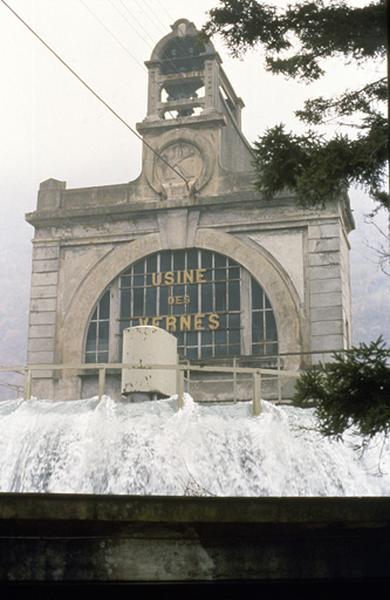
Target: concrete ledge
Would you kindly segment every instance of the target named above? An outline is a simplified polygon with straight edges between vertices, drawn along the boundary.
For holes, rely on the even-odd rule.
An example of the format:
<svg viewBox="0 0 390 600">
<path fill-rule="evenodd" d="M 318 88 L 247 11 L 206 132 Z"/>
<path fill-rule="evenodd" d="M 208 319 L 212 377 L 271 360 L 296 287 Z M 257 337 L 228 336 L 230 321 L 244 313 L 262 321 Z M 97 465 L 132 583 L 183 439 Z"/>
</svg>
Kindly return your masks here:
<svg viewBox="0 0 390 600">
<path fill-rule="evenodd" d="M 163 206 L 160 199 L 156 199 L 155 195 L 142 201 L 131 199 L 121 203 L 110 202 L 110 190 L 113 186 L 67 190 L 63 194 L 67 195 L 80 194 L 79 203 L 71 208 L 61 208 L 51 209 L 47 207 L 25 214 L 26 220 L 35 227 L 45 227 L 55 225 L 68 225 L 74 222 L 86 222 L 91 223 L 91 218 L 96 219 L 96 223 L 102 220 L 111 222 L 137 216 L 147 215 L 163 207 L 165 211 L 181 208 L 202 207 L 226 210 L 229 207 L 242 211 L 248 208 L 263 209 L 269 217 L 270 211 L 270 200 L 260 196 L 249 181 L 248 186 L 238 192 L 220 194 L 216 196 L 198 196 L 164 201 Z M 283 223 L 290 215 L 296 224 L 301 218 L 305 226 L 311 218 L 316 222 L 321 219 L 338 218 L 336 206 L 331 204 L 326 209 L 318 210 L 301 209 L 297 210 L 295 197 L 288 192 L 284 194 L 279 194 L 272 200 L 272 207 L 283 210 Z M 101 191 L 100 200 L 94 205 L 90 205 L 88 198 L 93 197 L 96 191 Z M 128 184 L 119 184 L 117 188 L 125 188 Z M 313 244 L 314 252 L 317 252 L 314 239 Z M 275 220 L 280 222 L 280 213 Z M 103 191 L 107 189 L 107 195 Z M 64 206 L 68 205 L 65 200 Z M 291 215 L 287 214 L 290 209 Z"/>
<path fill-rule="evenodd" d="M 41 519 L 60 521 L 94 521 L 170 523 L 174 522 L 203 523 L 246 523 L 299 524 L 343 523 L 347 525 L 367 523 L 369 527 L 374 523 L 390 523 L 390 497 L 264 497 L 260 498 L 244 497 L 139 496 L 119 495 L 44 494 L 27 493 L 0 493 L 0 524 L 9 519 L 16 519 L 20 521 Z"/>
<path fill-rule="evenodd" d="M 209 498 L 187 497 L 0 494 L 0 580 L 5 581 L 198 581 L 258 580 L 268 581 L 388 578 L 390 573 L 390 498 Z"/>
</svg>

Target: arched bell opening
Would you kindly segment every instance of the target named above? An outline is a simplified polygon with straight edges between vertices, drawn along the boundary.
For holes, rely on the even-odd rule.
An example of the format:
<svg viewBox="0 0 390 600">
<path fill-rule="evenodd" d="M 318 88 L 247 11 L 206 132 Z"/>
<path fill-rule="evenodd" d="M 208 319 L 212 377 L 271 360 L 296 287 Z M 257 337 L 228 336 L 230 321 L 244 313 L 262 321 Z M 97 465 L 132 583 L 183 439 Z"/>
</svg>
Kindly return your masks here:
<svg viewBox="0 0 390 600">
<path fill-rule="evenodd" d="M 206 53 L 205 47 L 198 36 L 185 36 L 183 37 L 173 37 L 167 42 L 160 58 L 161 64 L 161 74 L 167 74 L 187 73 L 186 72 L 203 70 Z"/>
</svg>

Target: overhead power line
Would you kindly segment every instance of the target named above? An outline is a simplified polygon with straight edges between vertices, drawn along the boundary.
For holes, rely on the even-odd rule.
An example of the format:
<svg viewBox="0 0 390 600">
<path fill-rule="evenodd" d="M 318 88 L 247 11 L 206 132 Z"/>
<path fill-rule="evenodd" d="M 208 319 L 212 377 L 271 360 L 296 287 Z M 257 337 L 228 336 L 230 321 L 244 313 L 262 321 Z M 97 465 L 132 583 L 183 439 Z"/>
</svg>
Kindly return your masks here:
<svg viewBox="0 0 390 600">
<path fill-rule="evenodd" d="M 90 86 L 86 83 L 84 79 L 80 76 L 68 65 L 66 61 L 59 56 L 39 35 L 16 11 L 3 0 L 0 0 L 9 11 L 37 38 L 72 74 L 91 93 L 128 129 L 165 164 L 183 180 L 188 188 L 189 186 L 189 181 L 157 151 L 139 135 L 137 131 L 133 128 Z"/>
<path fill-rule="evenodd" d="M 129 15 L 143 30 L 151 41 L 153 48 L 155 45 L 155 41 L 154 39 L 149 33 L 143 25 L 138 19 L 129 9 L 125 3 L 124 4 L 123 0 L 119 0 L 119 1 L 125 10 Z"/>
<path fill-rule="evenodd" d="M 114 4 L 112 0 L 106 0 L 112 7 L 121 17 L 136 34 L 139 37 L 143 40 L 145 44 L 152 48 L 154 43 L 153 39 L 151 37 L 148 33 L 142 26 L 142 25 L 138 28 L 134 25 L 120 9 Z M 141 33 L 142 29 L 144 31 L 149 40 Z M 133 16 L 134 20 L 137 20 L 134 18 Z"/>
<path fill-rule="evenodd" d="M 171 15 L 164 4 L 159 0 L 157 0 L 158 3 L 163 10 L 171 21 L 173 22 L 174 20 L 173 16 Z"/>
<path fill-rule="evenodd" d="M 114 40 L 118 44 L 137 64 L 145 73 L 151 75 L 153 81 L 156 83 L 156 77 L 146 69 L 145 65 L 138 60 L 112 31 L 112 30 L 108 28 L 104 22 L 97 16 L 83 0 L 79 0 L 79 1 L 89 13 L 104 29 Z M 172 118 L 175 118 L 171 111 L 168 111 Z"/>
<path fill-rule="evenodd" d="M 121 17 L 136 34 L 141 39 L 153 50 L 155 46 L 155 41 L 141 23 L 123 2 L 122 0 L 119 0 L 129 15 L 131 19 L 138 23 L 139 28 L 135 27 L 132 22 L 125 16 L 113 2 L 112 0 L 106 0 L 112 7 Z M 139 27 L 148 36 L 151 41 L 148 41 L 140 32 Z M 174 63 L 169 59 L 168 60 L 172 67 L 176 71 Z"/>
<path fill-rule="evenodd" d="M 137 57 L 133 55 L 125 45 L 121 41 L 107 26 L 90 8 L 83 0 L 79 0 L 79 1 L 89 13 L 105 30 L 116 42 L 120 46 L 144 72 L 147 72 L 143 64 L 139 61 Z"/>
<path fill-rule="evenodd" d="M 154 13 L 147 4 L 145 0 L 142 0 L 142 4 L 138 0 L 134 0 L 140 11 L 144 14 L 151 24 L 154 24 L 155 28 L 160 32 L 160 35 L 166 35 L 166 28 L 161 21 L 157 19 Z M 148 12 L 145 11 L 145 6 L 148 10 Z"/>
</svg>

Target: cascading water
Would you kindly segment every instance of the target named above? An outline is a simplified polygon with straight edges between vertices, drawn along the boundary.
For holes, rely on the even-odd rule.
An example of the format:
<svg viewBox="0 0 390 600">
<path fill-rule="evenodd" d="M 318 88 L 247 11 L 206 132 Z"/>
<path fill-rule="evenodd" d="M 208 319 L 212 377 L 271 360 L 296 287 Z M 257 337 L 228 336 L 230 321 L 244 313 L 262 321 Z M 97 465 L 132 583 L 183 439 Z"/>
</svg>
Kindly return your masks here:
<svg viewBox="0 0 390 600">
<path fill-rule="evenodd" d="M 316 423 L 312 410 L 289 407 L 278 407 L 264 401 L 261 417 L 251 417 L 251 403 L 231 405 L 199 405 L 186 395 L 184 409 L 178 412 L 175 398 L 138 404 L 116 402 L 105 396 L 100 402 L 95 398 L 70 402 L 12 400 L 0 402 L 0 492 L 44 492 L 123 494 L 246 496 L 361 496 L 390 494 L 390 440 L 377 437 L 363 454 L 353 447 L 360 441 L 351 431 L 344 435 L 344 442 L 325 439 L 315 429 Z"/>
</svg>

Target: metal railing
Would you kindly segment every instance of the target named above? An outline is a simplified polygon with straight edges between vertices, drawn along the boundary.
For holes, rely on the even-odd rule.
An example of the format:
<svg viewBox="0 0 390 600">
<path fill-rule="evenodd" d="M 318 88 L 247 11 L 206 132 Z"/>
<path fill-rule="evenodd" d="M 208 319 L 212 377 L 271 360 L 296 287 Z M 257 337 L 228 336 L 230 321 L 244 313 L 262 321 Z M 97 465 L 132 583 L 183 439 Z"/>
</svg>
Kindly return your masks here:
<svg viewBox="0 0 390 600">
<path fill-rule="evenodd" d="M 91 371 L 98 372 L 98 399 L 102 398 L 105 392 L 107 370 L 113 371 L 125 369 L 148 370 L 155 369 L 176 371 L 176 389 L 178 406 L 180 410 L 184 405 L 185 381 L 185 372 L 188 380 L 190 372 L 203 373 L 223 373 L 232 375 L 234 399 L 237 400 L 237 376 L 245 374 L 252 378 L 252 411 L 255 416 L 261 414 L 261 389 L 262 377 L 272 375 L 279 379 L 284 376 L 293 377 L 299 376 L 299 372 L 279 369 L 268 369 L 249 367 L 239 367 L 235 360 L 232 366 L 216 365 L 194 365 L 189 363 L 168 365 L 164 364 L 138 364 L 119 363 L 57 364 L 38 364 L 23 366 L 0 366 L 0 372 L 14 372 L 24 375 L 24 400 L 30 400 L 32 395 L 33 374 L 42 371 L 63 371 L 67 372 L 76 371 L 78 376 L 80 372 Z"/>
<path fill-rule="evenodd" d="M 312 363 L 312 358 L 317 357 L 316 362 L 322 361 L 327 362 L 334 353 L 349 353 L 350 349 L 331 349 L 314 351 L 281 353 L 267 356 L 243 356 L 230 359 L 227 357 L 224 362 L 231 361 L 231 365 L 216 364 L 211 359 L 208 364 L 191 364 L 188 360 L 174 365 L 156 365 L 116 363 L 46 364 L 10 365 L 0 365 L 0 373 L 16 373 L 24 378 L 24 383 L 18 384 L 1 381 L 1 386 L 9 388 L 16 392 L 24 388 L 23 399 L 30 399 L 32 395 L 33 374 L 42 371 L 59 371 L 68 372 L 75 371 L 79 376 L 94 370 L 98 375 L 98 396 L 100 400 L 105 393 L 107 371 L 120 371 L 124 369 L 157 369 L 176 370 L 176 387 L 178 398 L 178 406 L 182 408 L 185 385 L 185 373 L 187 384 L 187 391 L 190 391 L 191 373 L 207 373 L 207 384 L 224 382 L 232 384 L 233 394 L 233 401 L 236 402 L 238 397 L 238 389 L 244 375 L 252 380 L 252 392 L 253 414 L 260 414 L 260 400 L 262 383 L 272 378 L 277 380 L 277 401 L 282 402 L 282 378 L 297 378 L 302 371 L 302 365 L 309 359 L 308 364 Z M 291 357 L 300 357 L 300 366 L 294 370 L 284 369 L 286 360 Z M 210 379 L 210 373 L 231 374 L 231 379 L 217 380 Z M 258 363 L 272 365 L 264 368 L 260 367 Z M 248 366 L 252 363 L 256 363 L 256 366 Z"/>
</svg>

